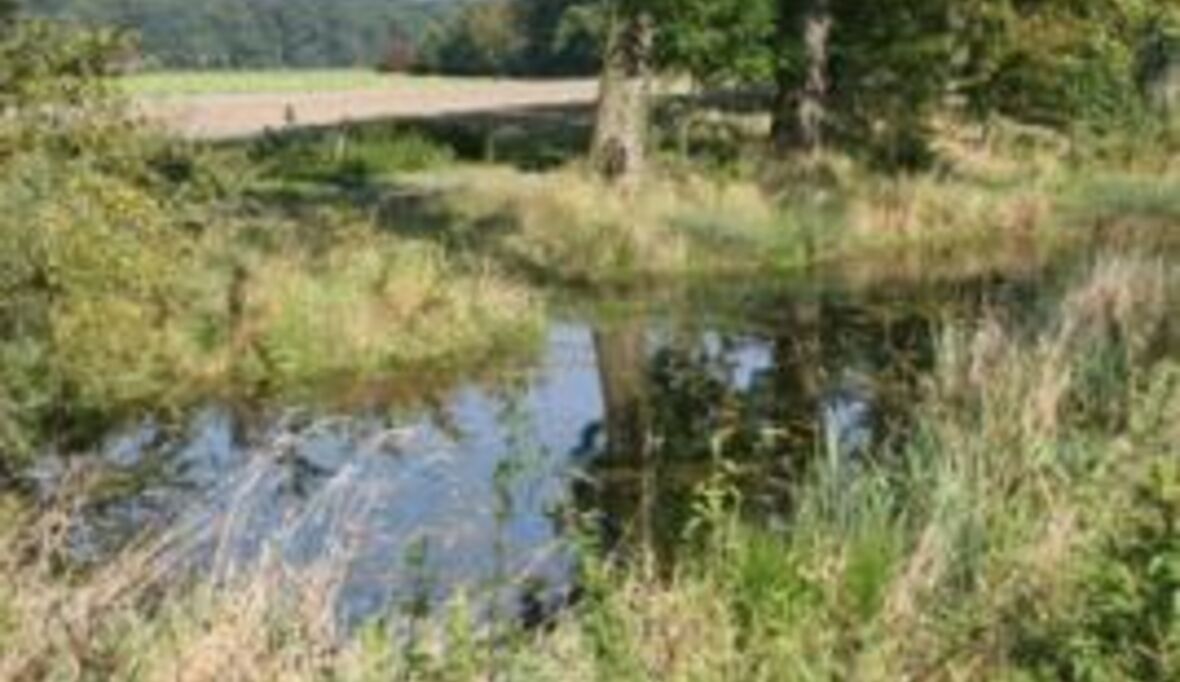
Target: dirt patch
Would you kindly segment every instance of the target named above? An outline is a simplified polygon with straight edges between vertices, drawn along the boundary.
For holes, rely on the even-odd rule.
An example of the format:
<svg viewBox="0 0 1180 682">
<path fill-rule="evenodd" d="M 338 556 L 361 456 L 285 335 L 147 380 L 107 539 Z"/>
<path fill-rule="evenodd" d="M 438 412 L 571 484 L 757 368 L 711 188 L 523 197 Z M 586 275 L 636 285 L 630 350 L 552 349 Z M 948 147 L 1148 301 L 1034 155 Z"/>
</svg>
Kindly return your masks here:
<svg viewBox="0 0 1180 682">
<path fill-rule="evenodd" d="M 485 82 L 458 82 L 453 85 L 436 83 L 418 89 L 411 84 L 383 90 L 364 90 L 327 92 L 196 95 L 141 99 L 136 107 L 149 118 L 184 137 L 213 140 L 246 137 L 281 128 L 327 126 L 355 121 L 442 116 L 507 110 L 528 107 L 589 104 L 597 97 L 597 83 L 592 80 L 531 81 L 510 80 L 492 80 Z"/>
</svg>

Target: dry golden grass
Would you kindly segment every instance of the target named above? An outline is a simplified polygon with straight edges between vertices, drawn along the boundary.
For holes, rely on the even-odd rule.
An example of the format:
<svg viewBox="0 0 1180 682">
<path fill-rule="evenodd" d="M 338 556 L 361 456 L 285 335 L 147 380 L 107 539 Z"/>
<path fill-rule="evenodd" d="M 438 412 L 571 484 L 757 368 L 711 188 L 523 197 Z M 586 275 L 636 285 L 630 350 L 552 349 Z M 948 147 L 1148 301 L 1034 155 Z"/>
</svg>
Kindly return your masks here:
<svg viewBox="0 0 1180 682">
<path fill-rule="evenodd" d="M 653 179 L 635 193 L 622 192 L 576 169 L 536 176 L 504 170 L 475 172 L 461 180 L 461 187 L 450 200 L 453 211 L 467 227 L 464 237 L 476 242 L 491 242 L 502 258 L 553 279 L 597 283 L 643 275 L 657 276 L 687 273 L 695 269 L 708 269 L 710 262 L 750 258 L 756 244 L 766 244 L 779 226 L 772 200 L 751 184 L 709 180 L 699 177 Z"/>
</svg>

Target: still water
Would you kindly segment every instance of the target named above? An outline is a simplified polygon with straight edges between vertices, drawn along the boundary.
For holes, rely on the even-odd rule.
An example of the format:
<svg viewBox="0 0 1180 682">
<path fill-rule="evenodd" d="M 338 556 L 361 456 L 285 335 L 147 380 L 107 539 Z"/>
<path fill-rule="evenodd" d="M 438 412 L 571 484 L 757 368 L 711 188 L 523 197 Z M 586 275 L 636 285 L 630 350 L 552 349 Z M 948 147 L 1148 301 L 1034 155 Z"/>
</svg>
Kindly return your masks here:
<svg viewBox="0 0 1180 682">
<path fill-rule="evenodd" d="M 724 467 L 741 487 L 752 518 L 772 526 L 787 524 L 792 483 L 823 457 L 851 465 L 900 445 L 943 329 L 997 316 L 1010 323 L 1033 324 L 1058 284 L 1040 275 L 926 287 L 888 287 L 869 292 L 815 287 L 734 287 L 557 316 L 536 366 L 500 382 L 462 385 L 432 398 L 430 408 L 375 406 L 345 412 L 211 404 L 177 423 L 139 422 L 105 438 L 98 459 L 115 474 L 73 531 L 78 557 L 97 560 L 147 531 L 164 535 L 166 570 L 227 580 L 270 561 L 290 567 L 330 566 L 338 578 L 336 608 L 342 621 L 352 623 L 413 605 L 438 604 L 462 590 L 495 614 L 531 619 L 565 602 L 574 589 L 578 548 L 587 537 L 619 552 L 638 545 L 652 548 L 662 562 L 673 563 L 699 487 Z M 66 460 L 49 457 L 37 469 L 46 491 L 61 483 Z"/>
</svg>

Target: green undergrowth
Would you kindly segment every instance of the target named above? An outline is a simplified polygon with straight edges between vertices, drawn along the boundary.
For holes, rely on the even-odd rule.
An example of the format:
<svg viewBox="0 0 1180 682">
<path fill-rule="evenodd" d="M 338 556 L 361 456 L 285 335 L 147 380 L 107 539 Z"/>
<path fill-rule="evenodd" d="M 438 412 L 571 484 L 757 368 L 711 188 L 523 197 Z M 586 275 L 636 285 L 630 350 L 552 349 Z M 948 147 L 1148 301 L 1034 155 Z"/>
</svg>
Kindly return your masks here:
<svg viewBox="0 0 1180 682">
<path fill-rule="evenodd" d="M 329 384 L 343 387 L 416 377 L 457 375 L 513 358 L 528 357 L 536 347 L 544 323 L 534 295 L 522 287 L 509 284 L 492 269 L 474 270 L 461 268 L 438 247 L 370 234 L 373 228 L 363 224 L 322 253 L 310 255 L 291 247 L 256 259 L 247 268 L 244 313 L 235 330 L 227 325 L 230 356 L 224 359 L 226 369 L 237 381 L 313 398 Z"/>
<path fill-rule="evenodd" d="M 451 188 L 442 199 L 450 223 L 438 237 L 456 250 L 486 254 L 538 282 L 597 286 L 637 279 L 680 276 L 744 261 L 761 250 L 772 249 L 785 254 L 797 248 L 797 227 L 784 223 L 755 187 L 697 178 L 654 180 L 632 196 L 572 170 L 536 175 L 507 171 L 474 170 L 449 177 Z"/>
<path fill-rule="evenodd" d="M 1139 222 L 1144 229 L 1154 227 L 1161 232 L 1180 224 L 1180 176 L 1143 173 L 1129 173 L 1119 174 L 1107 172 L 1080 177 L 1064 190 L 1061 202 L 1067 218 L 1105 225 L 1123 223 L 1135 230 L 1134 223 Z"/>
<path fill-rule="evenodd" d="M 267 179 L 289 183 L 317 183 L 344 189 L 362 189 L 390 179 L 396 173 L 423 171 L 446 166 L 454 162 L 454 151 L 417 132 L 393 127 L 347 126 L 335 131 L 299 131 L 276 134 L 251 144 L 248 155 L 255 163 L 255 171 Z"/>
</svg>

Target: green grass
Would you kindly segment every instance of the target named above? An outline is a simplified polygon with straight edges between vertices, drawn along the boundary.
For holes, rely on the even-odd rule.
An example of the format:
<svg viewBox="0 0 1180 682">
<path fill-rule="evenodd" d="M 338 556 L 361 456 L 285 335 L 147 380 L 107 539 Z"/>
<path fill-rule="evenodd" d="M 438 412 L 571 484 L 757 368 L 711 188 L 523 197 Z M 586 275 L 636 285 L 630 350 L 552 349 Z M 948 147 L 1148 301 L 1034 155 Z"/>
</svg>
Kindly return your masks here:
<svg viewBox="0 0 1180 682">
<path fill-rule="evenodd" d="M 1162 225 L 1180 225 L 1180 178 L 1174 175 L 1138 173 L 1104 173 L 1078 179 L 1065 191 L 1062 201 L 1068 216 L 1080 222 L 1092 222 L 1105 223 L 1130 220 L 1155 221 Z"/>
<path fill-rule="evenodd" d="M 332 188 L 381 190 L 382 185 L 396 179 L 397 174 L 426 171 L 450 165 L 456 159 L 450 148 L 416 132 L 384 127 L 344 128 L 327 132 L 305 131 L 265 138 L 253 144 L 249 151 L 257 169 L 268 182 L 272 181 L 291 186 L 299 184 Z"/>
<path fill-rule="evenodd" d="M 328 252 L 309 257 L 296 250 L 259 259 L 251 271 L 246 293 L 249 304 L 243 326 L 250 330 L 227 350 L 238 357 L 227 359 L 239 379 L 311 401 L 330 395 L 333 384 L 349 391 L 361 386 L 428 375 L 457 375 L 512 356 L 528 355 L 540 338 L 543 321 L 530 291 L 509 284 L 491 274 L 464 273 L 439 248 L 386 236 L 367 236 L 363 226 L 352 239 L 330 246 Z"/>
<path fill-rule="evenodd" d="M 233 71 L 169 71 L 141 73 L 118 78 L 115 83 L 128 94 L 142 96 L 160 96 L 313 92 L 330 92 L 391 89 L 410 90 L 479 82 L 479 79 L 394 75 L 389 75 L 363 69 L 319 69 L 315 70 Z"/>
</svg>

